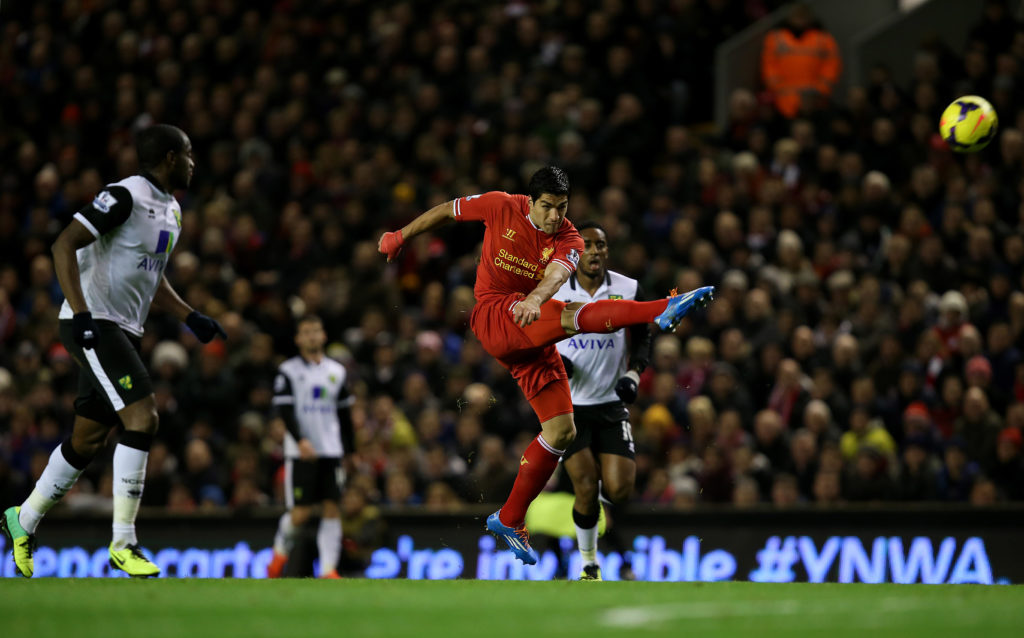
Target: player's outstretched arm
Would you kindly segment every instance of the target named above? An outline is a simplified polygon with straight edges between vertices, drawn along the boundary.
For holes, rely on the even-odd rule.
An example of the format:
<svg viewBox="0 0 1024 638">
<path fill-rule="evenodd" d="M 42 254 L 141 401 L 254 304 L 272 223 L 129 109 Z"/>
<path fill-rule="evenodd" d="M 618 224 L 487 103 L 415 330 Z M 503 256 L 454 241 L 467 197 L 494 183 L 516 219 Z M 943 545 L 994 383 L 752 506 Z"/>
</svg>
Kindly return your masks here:
<svg viewBox="0 0 1024 638">
<path fill-rule="evenodd" d="M 441 226 L 454 220 L 454 208 L 453 201 L 446 202 L 434 207 L 423 213 L 401 229 L 397 231 L 384 233 L 378 243 L 378 251 L 386 256 L 389 262 L 397 257 L 406 241 L 420 234 Z"/>
<path fill-rule="evenodd" d="M 550 263 L 545 270 L 544 277 L 534 290 L 516 305 L 513 310 L 513 319 L 521 327 L 527 326 L 540 317 L 540 306 L 552 298 L 555 294 L 569 278 L 570 274 L 566 268 L 556 263 Z"/>
</svg>

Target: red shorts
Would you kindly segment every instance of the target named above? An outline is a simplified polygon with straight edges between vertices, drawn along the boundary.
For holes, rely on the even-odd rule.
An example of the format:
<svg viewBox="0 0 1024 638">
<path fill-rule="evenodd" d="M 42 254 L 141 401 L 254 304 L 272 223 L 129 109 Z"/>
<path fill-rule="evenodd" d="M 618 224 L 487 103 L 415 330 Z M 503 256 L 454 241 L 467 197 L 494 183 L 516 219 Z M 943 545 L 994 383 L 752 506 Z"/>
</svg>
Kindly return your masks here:
<svg viewBox="0 0 1024 638">
<path fill-rule="evenodd" d="M 476 303 L 470 318 L 471 328 L 485 350 L 499 361 L 513 376 L 543 422 L 555 416 L 573 412 L 567 376 L 560 356 L 555 346 L 551 344 L 538 346 L 530 335 L 513 320 L 512 308 L 524 295 L 518 292 L 507 296 Z M 557 300 L 550 300 L 541 306 L 541 318 L 533 323 L 559 321 L 565 304 Z M 554 382 L 564 385 L 565 390 L 545 387 Z"/>
</svg>

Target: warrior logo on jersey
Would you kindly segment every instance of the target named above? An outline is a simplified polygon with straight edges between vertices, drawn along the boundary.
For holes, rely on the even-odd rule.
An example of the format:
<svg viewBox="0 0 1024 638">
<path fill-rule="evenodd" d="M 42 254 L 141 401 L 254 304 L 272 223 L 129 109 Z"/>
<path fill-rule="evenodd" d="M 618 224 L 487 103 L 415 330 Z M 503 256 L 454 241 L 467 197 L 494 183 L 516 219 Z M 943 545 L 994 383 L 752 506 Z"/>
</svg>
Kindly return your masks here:
<svg viewBox="0 0 1024 638">
<path fill-rule="evenodd" d="M 515 240 L 516 231 L 510 228 L 506 228 L 502 238 L 504 238 L 514 242 Z"/>
</svg>

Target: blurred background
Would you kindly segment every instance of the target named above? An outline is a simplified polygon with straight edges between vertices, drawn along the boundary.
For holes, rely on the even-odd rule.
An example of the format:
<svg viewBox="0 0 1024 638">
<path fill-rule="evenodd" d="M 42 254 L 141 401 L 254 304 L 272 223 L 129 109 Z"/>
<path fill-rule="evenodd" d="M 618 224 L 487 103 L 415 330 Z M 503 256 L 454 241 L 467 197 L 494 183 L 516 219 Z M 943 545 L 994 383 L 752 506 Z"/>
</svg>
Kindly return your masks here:
<svg viewBox="0 0 1024 638">
<path fill-rule="evenodd" d="M 609 233 L 612 268 L 637 279 L 651 295 L 714 283 L 720 292 L 710 310 L 658 339 L 632 415 L 639 465 L 634 507 L 813 507 L 847 502 L 942 501 L 981 507 L 1024 498 L 1024 341 L 1024 31 L 1017 2 L 811 2 L 797 7 L 770 0 L 475 2 L 156 0 L 3 3 L 0 49 L 0 503 L 20 503 L 71 425 L 76 368 L 56 337 L 60 293 L 48 249 L 54 237 L 102 186 L 136 171 L 133 134 L 155 121 L 178 125 L 192 137 L 197 173 L 182 201 L 184 227 L 167 275 L 191 305 L 223 322 L 230 338 L 203 346 L 169 316 L 150 316 L 142 350 L 157 387 L 161 427 L 149 460 L 143 505 L 173 513 L 234 512 L 282 504 L 281 424 L 269 409 L 276 364 L 294 354 L 294 319 L 307 312 L 323 316 L 332 355 L 350 370 L 357 444 L 343 501 L 346 520 L 365 522 L 396 506 L 445 513 L 503 500 L 538 424 L 511 377 L 484 352 L 467 327 L 482 225 L 459 225 L 417 240 L 390 266 L 376 252 L 376 238 L 443 200 L 490 190 L 521 192 L 535 168 L 557 163 L 572 177 L 571 220 L 598 220 Z M 986 151 L 955 156 L 936 133 L 940 112 L 955 97 L 972 92 L 992 101 L 1002 129 Z M 110 511 L 110 465 L 100 457 L 61 506 L 79 512 Z M 371 523 L 363 543 L 378 542 Z"/>
</svg>

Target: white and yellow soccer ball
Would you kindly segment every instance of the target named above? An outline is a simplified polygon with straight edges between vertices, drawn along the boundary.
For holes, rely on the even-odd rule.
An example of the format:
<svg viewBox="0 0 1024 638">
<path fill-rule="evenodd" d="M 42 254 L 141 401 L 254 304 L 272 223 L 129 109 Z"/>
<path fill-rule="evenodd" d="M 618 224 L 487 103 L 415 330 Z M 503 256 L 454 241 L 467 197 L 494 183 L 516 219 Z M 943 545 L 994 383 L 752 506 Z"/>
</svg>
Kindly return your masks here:
<svg viewBox="0 0 1024 638">
<path fill-rule="evenodd" d="M 942 113 L 939 129 L 942 137 L 954 152 L 969 153 L 981 150 L 995 137 L 998 129 L 998 118 L 996 112 L 990 103 L 983 98 L 975 95 L 967 95 L 954 100 Z"/>
</svg>

